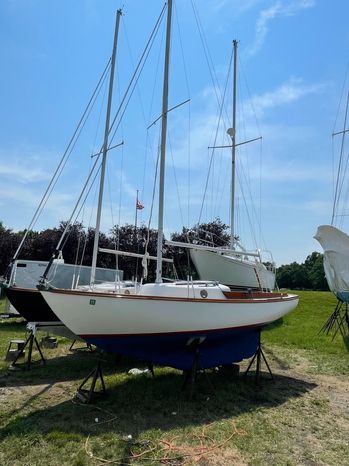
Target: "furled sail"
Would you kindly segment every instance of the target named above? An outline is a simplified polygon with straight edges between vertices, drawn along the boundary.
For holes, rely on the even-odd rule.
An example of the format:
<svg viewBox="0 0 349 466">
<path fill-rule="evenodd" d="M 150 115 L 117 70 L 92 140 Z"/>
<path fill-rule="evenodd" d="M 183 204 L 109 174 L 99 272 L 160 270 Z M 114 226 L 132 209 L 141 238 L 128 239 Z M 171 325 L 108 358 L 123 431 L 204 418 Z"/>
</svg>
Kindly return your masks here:
<svg viewBox="0 0 349 466">
<path fill-rule="evenodd" d="M 320 244 L 324 251 L 324 268 L 326 277 L 329 287 L 337 296 L 341 301 L 349 302 L 349 236 L 345 233 L 335 227 L 328 225 L 323 225 L 318 227 L 317 233 L 314 237 Z"/>
</svg>

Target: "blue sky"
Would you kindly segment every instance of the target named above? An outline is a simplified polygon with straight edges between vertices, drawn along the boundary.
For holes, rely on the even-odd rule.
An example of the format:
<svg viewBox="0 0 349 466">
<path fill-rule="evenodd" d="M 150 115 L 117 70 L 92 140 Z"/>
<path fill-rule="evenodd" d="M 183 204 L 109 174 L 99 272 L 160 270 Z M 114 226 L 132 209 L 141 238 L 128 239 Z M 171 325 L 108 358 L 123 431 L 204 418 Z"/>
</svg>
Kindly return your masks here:
<svg viewBox="0 0 349 466">
<path fill-rule="evenodd" d="M 349 5 L 346 1 L 302 0 L 276 1 L 248 0 L 244 2 L 228 0 L 175 0 L 169 103 L 171 108 L 189 98 L 190 103 L 170 112 L 165 205 L 165 230 L 168 234 L 198 221 L 211 154 L 207 147 L 213 144 L 219 110 L 214 87 L 198 31 L 192 5 L 196 6 L 217 79 L 222 88 L 226 78 L 233 39 L 239 39 L 237 140 L 241 141 L 262 135 L 262 141 L 243 146 L 238 151 L 237 232 L 247 247 L 260 246 L 271 250 L 278 265 L 294 261 L 303 262 L 307 255 L 320 247 L 312 238 L 318 225 L 330 222 L 333 186 L 332 152 L 332 136 L 348 62 L 349 30 L 347 24 Z M 0 218 L 7 227 L 17 230 L 27 226 L 84 108 L 110 55 L 116 10 L 123 5 L 114 95 L 114 112 L 127 85 L 133 69 L 163 5 L 161 1 L 125 0 L 122 5 L 114 0 L 1 0 L 0 5 L 1 106 L 0 111 Z M 136 189 L 140 190 L 140 199 L 146 208 L 138 213 L 146 224 L 150 214 L 160 124 L 147 128 L 160 114 L 163 31 L 163 24 L 114 142 L 124 141 L 123 148 L 110 151 L 102 229 L 107 232 L 114 223 L 134 222 Z M 89 120 L 56 188 L 36 226 L 40 229 L 57 225 L 59 221 L 67 218 L 91 165 L 91 155 L 99 149 L 102 140 L 105 97 L 104 88 Z M 229 150 L 215 151 L 201 221 L 209 221 L 218 216 L 229 223 Z M 94 187 L 80 218 L 86 225 L 93 225 L 96 191 Z M 221 129 L 229 127 L 231 92 L 229 87 Z M 218 143 L 229 143 L 219 130 Z M 152 225 L 156 226 L 157 203 L 155 203 Z M 342 129 L 340 118 L 335 129 Z"/>
</svg>

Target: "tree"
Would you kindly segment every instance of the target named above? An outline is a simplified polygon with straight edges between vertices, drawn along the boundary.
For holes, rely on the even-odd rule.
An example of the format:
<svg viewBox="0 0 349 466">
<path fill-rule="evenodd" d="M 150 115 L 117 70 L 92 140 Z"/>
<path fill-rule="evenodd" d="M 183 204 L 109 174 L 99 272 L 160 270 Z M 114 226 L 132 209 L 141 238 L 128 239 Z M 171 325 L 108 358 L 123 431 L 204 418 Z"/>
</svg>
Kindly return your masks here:
<svg viewBox="0 0 349 466">
<path fill-rule="evenodd" d="M 311 285 L 311 289 L 316 290 L 325 290 L 325 291 L 329 290 L 327 282 L 325 275 L 323 264 L 323 255 L 318 252 L 313 252 L 312 254 L 308 255 L 305 261 L 304 265 L 307 271 L 309 281 Z"/>
<path fill-rule="evenodd" d="M 277 270 L 277 278 L 276 276 L 277 283 L 280 288 L 303 289 L 308 289 L 310 286 L 306 270 L 303 264 L 298 264 L 297 262 L 293 262 L 293 263 L 279 267 Z"/>
<path fill-rule="evenodd" d="M 14 233 L 12 230 L 5 227 L 1 221 L 0 223 L 0 273 L 1 275 L 5 273 L 8 266 L 20 242 L 21 237 L 18 233 Z"/>
<path fill-rule="evenodd" d="M 323 262 L 323 255 L 318 252 L 314 252 L 308 255 L 303 265 L 296 262 L 287 265 L 283 265 L 278 268 L 276 277 L 277 283 L 280 288 L 303 289 L 321 290 L 325 291 L 329 290 L 324 271 Z"/>
<path fill-rule="evenodd" d="M 113 237 L 112 247 L 120 250 L 140 254 L 144 254 L 146 248 L 149 255 L 156 256 L 157 252 L 157 231 L 153 229 L 148 230 L 148 228 L 144 225 L 135 228 L 135 225 L 127 224 L 123 226 L 114 226 L 111 232 Z M 143 272 L 141 263 L 142 259 L 123 256 L 117 256 L 116 262 L 119 269 L 123 270 L 125 279 L 130 279 L 133 277 L 141 278 Z M 148 272 L 147 281 L 154 281 L 156 273 L 156 261 L 150 260 L 148 263 Z M 165 258 L 168 249 L 163 246 L 163 252 Z M 166 270 L 166 265 L 164 265 L 164 269 Z M 114 259 L 114 267 L 115 265 L 115 257 Z"/>
</svg>

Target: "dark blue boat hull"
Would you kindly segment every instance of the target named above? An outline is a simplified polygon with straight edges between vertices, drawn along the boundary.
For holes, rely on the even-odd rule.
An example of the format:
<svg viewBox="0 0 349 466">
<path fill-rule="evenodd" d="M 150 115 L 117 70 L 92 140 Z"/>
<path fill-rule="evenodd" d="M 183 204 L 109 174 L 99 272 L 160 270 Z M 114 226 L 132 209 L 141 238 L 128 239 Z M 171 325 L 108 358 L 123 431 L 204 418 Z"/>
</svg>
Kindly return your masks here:
<svg viewBox="0 0 349 466">
<path fill-rule="evenodd" d="M 192 367 L 195 356 L 195 342 L 200 341 L 198 348 L 200 368 L 204 369 L 238 362 L 244 359 L 252 357 L 256 352 L 259 342 L 261 326 L 238 329 L 221 330 L 203 333 L 185 333 L 146 335 L 79 335 L 90 343 L 110 353 L 120 354 L 133 357 L 159 365 L 172 367 L 181 370 L 188 370 Z"/>
</svg>

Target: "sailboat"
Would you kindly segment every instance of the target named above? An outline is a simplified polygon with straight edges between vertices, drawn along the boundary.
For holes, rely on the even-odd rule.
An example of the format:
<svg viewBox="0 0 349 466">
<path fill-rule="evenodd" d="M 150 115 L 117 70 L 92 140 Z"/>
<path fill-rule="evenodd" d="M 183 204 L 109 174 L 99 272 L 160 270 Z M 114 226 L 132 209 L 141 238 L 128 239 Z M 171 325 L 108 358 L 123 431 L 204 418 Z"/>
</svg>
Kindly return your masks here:
<svg viewBox="0 0 349 466">
<path fill-rule="evenodd" d="M 342 302 L 349 303 L 349 236 L 343 231 L 335 226 L 335 223 L 342 222 L 344 214 L 341 210 L 346 202 L 343 198 L 343 194 L 347 189 L 345 182 L 348 178 L 347 168 L 348 166 L 348 154 L 345 153 L 345 147 L 346 137 L 348 132 L 347 123 L 349 107 L 349 92 L 348 90 L 343 128 L 331 136 L 341 135 L 340 151 L 336 181 L 336 185 L 332 213 L 331 225 L 323 225 L 319 226 L 314 237 L 320 244 L 324 251 L 324 256 L 323 261 L 326 278 L 330 289 L 337 297 Z"/>
<path fill-rule="evenodd" d="M 200 236 L 200 232 L 194 232 L 194 235 L 188 236 L 188 243 L 167 241 L 166 244 L 183 248 L 188 248 L 190 251 L 190 256 L 199 275 L 200 279 L 211 280 L 215 280 L 227 285 L 232 289 L 244 289 L 249 288 L 255 290 L 271 291 L 275 289 L 275 268 L 272 256 L 268 266 L 263 264 L 261 250 L 251 251 L 246 250 L 235 235 L 235 198 L 236 156 L 236 147 L 247 142 L 252 142 L 260 138 L 253 139 L 239 144 L 236 143 L 236 104 L 237 100 L 236 96 L 237 80 L 237 53 L 238 43 L 235 39 L 233 42 L 234 64 L 233 69 L 233 109 L 232 128 L 229 128 L 227 132 L 231 139 L 231 146 L 222 146 L 226 148 L 231 147 L 231 184 L 230 217 L 231 221 L 230 228 L 230 242 L 229 247 L 220 247 L 215 243 L 214 236 L 204 231 L 205 241 Z"/>
<path fill-rule="evenodd" d="M 284 293 L 268 293 L 247 291 L 241 292 L 233 292 L 226 286 L 215 282 L 207 281 L 189 282 L 191 281 L 164 282 L 162 275 L 162 256 L 166 150 L 170 51 L 172 16 L 172 0 L 167 2 L 167 19 L 162 102 L 159 182 L 158 239 L 157 245 L 156 278 L 154 283 L 143 284 L 129 294 L 88 290 L 74 290 L 52 289 L 43 282 L 39 287 L 43 297 L 56 315 L 63 322 L 75 333 L 106 351 L 136 357 L 150 362 L 185 370 L 192 368 L 194 359 L 199 354 L 201 369 L 234 362 L 251 356 L 255 353 L 258 343 L 260 329 L 294 309 L 298 303 L 298 296 Z M 103 153 L 97 222 L 97 227 L 100 216 L 103 193 L 104 164 L 108 143 L 108 118 L 107 116 Z M 92 261 L 91 283 L 93 282 L 96 257 Z M 96 228 L 96 246 L 93 252 L 98 253 L 98 228 Z"/>
<path fill-rule="evenodd" d="M 43 299 L 36 287 L 45 269 L 47 268 L 48 262 L 31 260 L 14 259 L 7 280 L 2 283 L 5 294 L 11 304 L 15 309 L 27 322 L 34 323 L 47 331 L 67 337 L 72 336 L 70 331 L 62 324 Z M 67 288 L 84 287 L 90 283 L 90 277 L 91 267 L 64 263 L 64 259 L 55 259 L 48 275 L 47 279 L 53 287 L 60 288 Z M 121 270 L 97 268 L 96 278 L 99 283 L 111 282 L 115 283 L 115 279 L 122 283 L 123 274 Z"/>
</svg>

